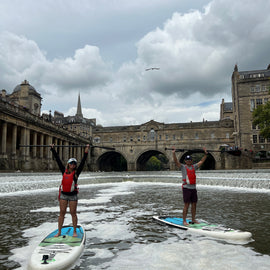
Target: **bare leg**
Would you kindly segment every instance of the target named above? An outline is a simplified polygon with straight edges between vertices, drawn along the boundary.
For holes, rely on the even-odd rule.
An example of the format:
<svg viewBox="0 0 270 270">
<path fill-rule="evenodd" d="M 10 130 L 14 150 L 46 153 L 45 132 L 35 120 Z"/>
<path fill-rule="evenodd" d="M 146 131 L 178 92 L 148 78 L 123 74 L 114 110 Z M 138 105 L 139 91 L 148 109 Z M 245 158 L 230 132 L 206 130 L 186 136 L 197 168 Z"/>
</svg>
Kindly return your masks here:
<svg viewBox="0 0 270 270">
<path fill-rule="evenodd" d="M 78 222 L 76 210 L 77 208 L 77 201 L 70 201 L 69 203 L 70 213 L 72 217 L 72 222 L 74 230 L 73 235 L 73 237 L 77 237 L 76 229 L 77 227 L 77 222 Z"/>
<path fill-rule="evenodd" d="M 196 203 L 192 203 L 191 206 L 192 221 L 193 223 L 200 224 L 198 223 L 200 222 L 196 221 L 195 216 L 196 218 Z"/>
<path fill-rule="evenodd" d="M 190 225 L 186 222 L 187 212 L 188 214 L 189 203 L 184 203 L 183 216 L 183 225 Z"/>
<path fill-rule="evenodd" d="M 57 237 L 61 235 L 61 231 L 64 221 L 65 216 L 68 203 L 68 201 L 60 199 L 59 204 L 60 208 L 60 212 L 58 220 L 58 234 L 54 236 Z"/>
</svg>

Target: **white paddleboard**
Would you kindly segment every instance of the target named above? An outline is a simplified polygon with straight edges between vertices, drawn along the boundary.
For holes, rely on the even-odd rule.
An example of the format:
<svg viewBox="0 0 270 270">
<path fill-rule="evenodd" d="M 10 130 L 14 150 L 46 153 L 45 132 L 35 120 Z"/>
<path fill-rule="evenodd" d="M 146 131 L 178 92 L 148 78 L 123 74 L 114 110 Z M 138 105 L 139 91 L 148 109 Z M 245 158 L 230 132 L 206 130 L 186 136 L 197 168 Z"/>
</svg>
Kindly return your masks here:
<svg viewBox="0 0 270 270">
<path fill-rule="evenodd" d="M 187 219 L 188 226 L 184 225 L 183 224 L 183 219 L 178 217 L 160 216 L 153 216 L 153 219 L 161 223 L 185 230 L 187 230 L 190 232 L 196 233 L 207 236 L 215 238 L 231 240 L 238 241 L 250 241 L 253 235 L 249 232 L 242 231 L 224 227 L 225 226 L 215 224 L 211 224 L 207 222 L 198 220 L 201 223 L 197 224 L 192 224 L 191 220 Z"/>
<path fill-rule="evenodd" d="M 75 263 L 82 253 L 84 249 L 86 237 L 85 232 L 82 226 L 78 225 L 76 230 L 77 234 L 77 237 L 72 237 L 74 229 L 72 225 L 63 226 L 61 236 L 55 237 L 59 230 L 56 230 L 51 233 L 46 237 L 45 237 L 34 251 L 30 259 L 28 266 L 28 270 L 52 270 L 50 269 L 59 270 L 66 269 L 70 267 Z"/>
</svg>

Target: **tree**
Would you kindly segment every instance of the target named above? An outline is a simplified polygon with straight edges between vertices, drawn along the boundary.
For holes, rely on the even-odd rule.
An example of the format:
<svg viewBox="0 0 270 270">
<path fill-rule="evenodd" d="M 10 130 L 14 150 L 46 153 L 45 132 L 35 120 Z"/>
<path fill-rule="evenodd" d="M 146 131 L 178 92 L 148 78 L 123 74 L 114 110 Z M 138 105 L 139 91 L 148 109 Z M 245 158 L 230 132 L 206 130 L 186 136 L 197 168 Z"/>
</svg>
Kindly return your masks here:
<svg viewBox="0 0 270 270">
<path fill-rule="evenodd" d="M 147 162 L 146 165 L 146 169 L 149 171 L 159 171 L 161 168 L 161 162 L 156 156 L 152 156 Z"/>
<path fill-rule="evenodd" d="M 260 135 L 261 135 L 265 138 L 270 138 L 270 103 L 269 101 L 263 105 L 258 106 L 253 112 L 252 115 L 253 119 L 253 123 L 254 125 L 258 125 L 260 129 Z"/>
</svg>

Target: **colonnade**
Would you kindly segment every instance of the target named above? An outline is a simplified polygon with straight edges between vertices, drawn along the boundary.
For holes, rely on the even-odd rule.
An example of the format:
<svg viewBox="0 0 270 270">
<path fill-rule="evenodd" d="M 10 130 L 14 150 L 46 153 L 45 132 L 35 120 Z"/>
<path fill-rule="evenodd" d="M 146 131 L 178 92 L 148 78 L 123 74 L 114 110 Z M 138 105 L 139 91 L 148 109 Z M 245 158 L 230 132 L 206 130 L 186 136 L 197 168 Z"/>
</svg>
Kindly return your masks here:
<svg viewBox="0 0 270 270">
<path fill-rule="evenodd" d="M 57 165 L 53 158 L 49 145 L 53 144 L 57 146 L 55 148 L 58 153 L 61 160 L 65 164 L 70 157 L 74 157 L 80 161 L 82 157 L 85 146 L 73 147 L 77 145 L 86 145 L 88 142 L 81 140 L 72 134 L 69 136 L 63 135 L 55 126 L 55 131 L 41 128 L 41 127 L 29 125 L 26 123 L 19 121 L 11 122 L 0 120 L 0 162 L 1 170 L 50 170 L 57 169 Z"/>
</svg>

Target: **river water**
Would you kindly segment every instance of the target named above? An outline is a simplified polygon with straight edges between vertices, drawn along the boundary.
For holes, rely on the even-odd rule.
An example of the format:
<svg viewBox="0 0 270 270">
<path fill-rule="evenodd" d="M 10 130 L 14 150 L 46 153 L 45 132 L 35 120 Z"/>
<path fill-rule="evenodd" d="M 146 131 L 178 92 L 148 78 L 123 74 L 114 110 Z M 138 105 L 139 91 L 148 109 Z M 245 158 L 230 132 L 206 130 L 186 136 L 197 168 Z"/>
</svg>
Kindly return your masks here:
<svg viewBox="0 0 270 270">
<path fill-rule="evenodd" d="M 80 259 L 72 269 L 135 269 L 161 269 L 196 269 L 270 269 L 270 170 L 265 170 L 256 171 L 206 171 L 198 172 L 198 192 L 199 200 L 197 208 L 197 217 L 211 222 L 225 225 L 229 227 L 252 232 L 253 240 L 247 243 L 223 241 L 189 233 L 175 228 L 160 225 L 152 220 L 153 215 L 181 215 L 183 206 L 180 182 L 181 174 L 177 172 L 91 173 L 82 173 L 79 179 L 80 189 L 78 211 L 79 222 L 84 226 L 87 232 L 87 238 L 85 250 Z M 0 212 L 1 216 L 0 231 L 0 269 L 25 269 L 32 252 L 38 244 L 48 233 L 57 228 L 58 207 L 57 194 L 61 177 L 60 173 L 15 173 L 5 174 L 1 173 L 0 178 Z M 71 219 L 68 212 L 64 223 L 70 223 Z"/>
</svg>

